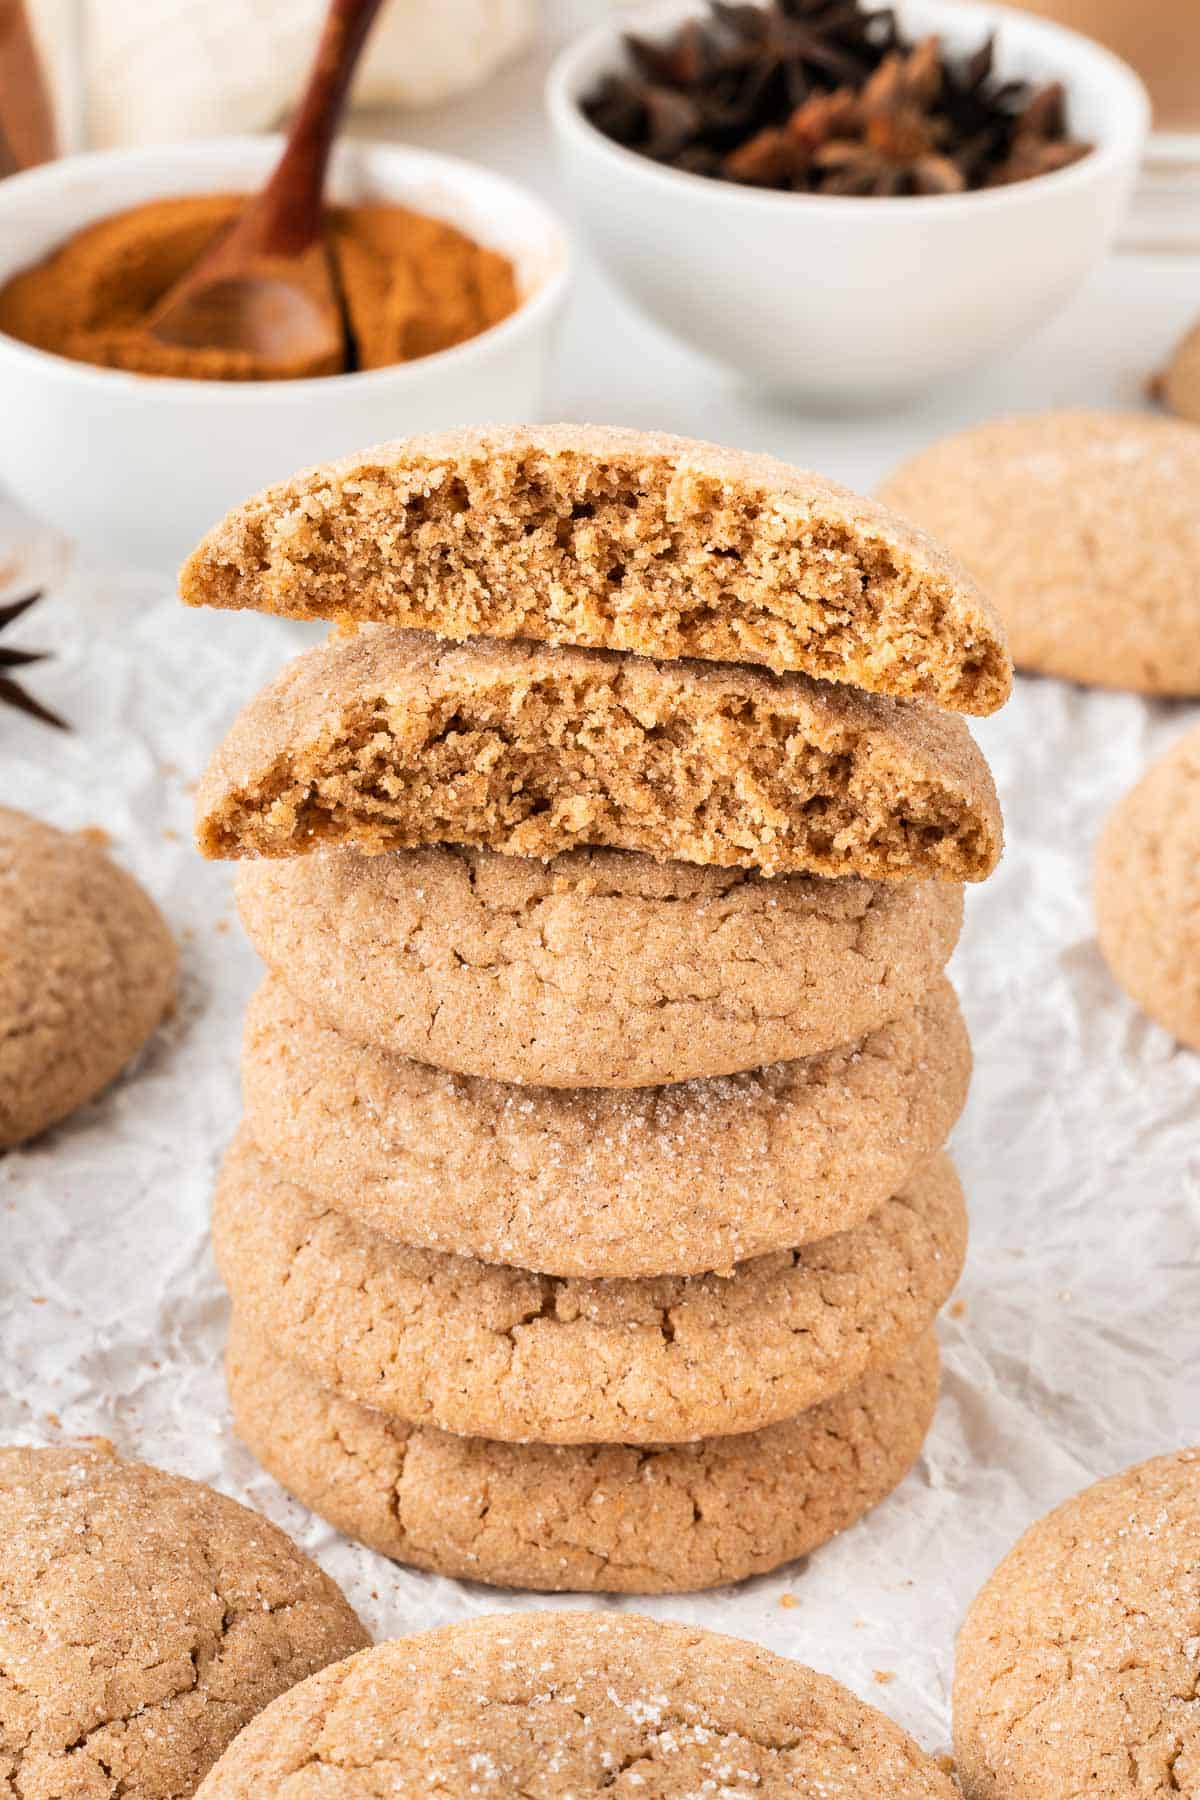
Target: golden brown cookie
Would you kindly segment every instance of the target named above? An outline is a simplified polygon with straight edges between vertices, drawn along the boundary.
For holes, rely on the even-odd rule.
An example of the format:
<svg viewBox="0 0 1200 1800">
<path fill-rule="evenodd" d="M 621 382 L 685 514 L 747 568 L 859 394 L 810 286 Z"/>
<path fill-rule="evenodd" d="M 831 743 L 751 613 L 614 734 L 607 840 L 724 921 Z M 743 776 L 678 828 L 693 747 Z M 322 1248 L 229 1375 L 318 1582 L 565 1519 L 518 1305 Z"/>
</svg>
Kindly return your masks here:
<svg viewBox="0 0 1200 1800">
<path fill-rule="evenodd" d="M 900 1728 L 828 1677 L 741 1640 L 626 1613 L 564 1611 L 481 1616 L 386 1643 L 301 1685 L 246 1731 L 207 1778 L 198 1800 L 307 1800 L 318 1795 L 365 1800 L 384 1794 L 529 1796 L 529 1800 L 586 1800 L 599 1794 L 677 1800 L 750 1794 L 757 1800 L 954 1800 L 954 1785 Z"/>
<path fill-rule="evenodd" d="M 88 1447 L 0 1448 L 0 1793 L 28 1800 L 184 1800 L 248 1720 L 284 1690 L 371 1641 L 338 1589 L 281 1531 L 257 1514 L 202 1485 L 118 1456 L 98 1444 Z"/>
<path fill-rule="evenodd" d="M 1176 415 L 1193 423 L 1200 423 L 1200 321 L 1185 334 L 1175 348 L 1168 364 L 1155 384 L 1155 394 Z"/>
<path fill-rule="evenodd" d="M 798 877 L 769 879 L 614 852 L 576 852 L 548 863 L 444 847 L 370 858 L 339 850 L 282 861 L 246 861 L 237 870 L 237 899 L 243 924 L 258 952 L 307 1009 L 349 1036 L 440 1067 L 498 1080 L 558 1087 L 635 1087 L 733 1072 L 820 1053 L 860 1038 L 912 1008 L 947 963 L 963 917 L 961 889 L 945 883 L 883 884 Z"/>
<path fill-rule="evenodd" d="M 898 469 L 880 490 L 887 503 L 939 536 L 974 574 L 1004 619 L 1017 666 L 1093 685 L 1161 694 L 1200 694 L 1200 435 L 1192 426 L 1148 414 L 1065 411 L 988 422 L 937 442 Z"/>
<path fill-rule="evenodd" d="M 567 425 L 537 428 L 464 430 L 379 447 L 303 473 L 254 497 L 214 528 L 181 572 L 181 593 L 190 604 L 248 607 L 295 616 L 379 621 L 461 640 L 478 634 L 631 651 L 646 657 L 759 663 L 971 713 L 990 713 L 1006 699 L 1011 676 L 999 622 L 970 581 L 935 545 L 872 502 L 773 459 L 652 433 Z"/>
<path fill-rule="evenodd" d="M 178 951 L 164 919 L 138 883 L 87 837 L 66 833 L 16 810 L 0 806 L 0 1150 L 29 1139 L 69 1115 L 108 1086 L 154 1030 L 175 997 Z"/>
<path fill-rule="evenodd" d="M 562 1275 L 591 1277 L 703 1272 L 859 1225 L 942 1147 L 965 1101 L 970 1068 L 969 1041 L 952 987 L 941 977 L 913 1011 L 845 1049 L 740 1074 L 656 1088 L 571 1090 L 525 1087 L 451 1074 L 356 1043 L 317 1021 L 278 979 L 268 978 L 248 1007 L 241 1063 L 247 1126 L 260 1149 L 284 1174 L 383 1235 L 411 1244 Z"/>
<path fill-rule="evenodd" d="M 386 1556 L 448 1576 L 541 1591 L 680 1592 L 715 1586 L 774 1569 L 818 1548 L 885 1498 L 915 1462 L 937 1404 L 937 1341 L 930 1332 L 894 1364 L 798 1417 L 753 1433 L 670 1447 L 521 1445 L 409 1425 L 322 1390 L 309 1374 L 287 1362 L 235 1318 L 226 1361 L 236 1430 L 260 1462 L 298 1498 L 339 1529 Z"/>
<path fill-rule="evenodd" d="M 366 626 L 331 638 L 293 660 L 240 714 L 202 779 L 196 798 L 197 839 L 204 855 L 290 857 L 326 844 L 347 844 L 369 854 L 450 841 L 540 859 L 591 844 L 710 865 L 885 879 L 982 880 L 999 860 L 1002 836 L 998 802 L 986 764 L 962 718 L 793 676 L 714 662 L 657 663 L 616 653 L 482 640 L 451 646 L 425 634 Z"/>
<path fill-rule="evenodd" d="M 1188 1449 L 1144 1463 L 1084 1490 L 1031 1527 L 999 1566 L 974 1601 L 959 1634 L 954 1689 L 954 1732 L 959 1774 L 967 1800 L 1132 1800 L 1139 1796 L 1200 1795 L 1200 1450 Z"/>
<path fill-rule="evenodd" d="M 222 1278 L 249 1324 L 324 1385 L 379 1411 L 462 1434 L 551 1443 L 659 1443 L 756 1430 L 806 1410 L 895 1359 L 929 1325 L 958 1278 L 965 1250 L 966 1220 L 962 1193 L 948 1158 L 941 1157 L 855 1231 L 737 1265 L 732 1274 L 597 1281 L 553 1277 L 394 1244 L 285 1180 L 260 1157 L 243 1129 L 227 1153 L 214 1204 L 213 1243 Z"/>
<path fill-rule="evenodd" d="M 1111 814 L 1098 847 L 1095 874 L 1095 903 L 1100 946 L 1116 978 L 1143 1010 L 1185 1044 L 1200 1049 L 1200 730 L 1192 730 L 1156 761 Z"/>
</svg>

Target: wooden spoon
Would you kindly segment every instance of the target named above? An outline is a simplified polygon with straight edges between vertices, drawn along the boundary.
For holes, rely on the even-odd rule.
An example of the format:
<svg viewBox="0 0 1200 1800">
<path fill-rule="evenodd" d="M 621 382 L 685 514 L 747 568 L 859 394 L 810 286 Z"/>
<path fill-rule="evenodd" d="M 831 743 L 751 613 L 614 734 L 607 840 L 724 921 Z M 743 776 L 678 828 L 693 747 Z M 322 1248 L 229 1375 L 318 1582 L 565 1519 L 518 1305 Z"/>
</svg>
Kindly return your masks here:
<svg viewBox="0 0 1200 1800">
<path fill-rule="evenodd" d="M 327 164 L 355 67 L 382 0 L 331 0 L 314 63 L 282 155 L 265 188 L 251 200 L 230 229 L 160 301 L 147 321 L 147 330 L 160 341 L 185 348 L 246 352 L 297 374 L 335 373 L 347 366 L 346 334 L 323 228 L 323 193 Z"/>
</svg>

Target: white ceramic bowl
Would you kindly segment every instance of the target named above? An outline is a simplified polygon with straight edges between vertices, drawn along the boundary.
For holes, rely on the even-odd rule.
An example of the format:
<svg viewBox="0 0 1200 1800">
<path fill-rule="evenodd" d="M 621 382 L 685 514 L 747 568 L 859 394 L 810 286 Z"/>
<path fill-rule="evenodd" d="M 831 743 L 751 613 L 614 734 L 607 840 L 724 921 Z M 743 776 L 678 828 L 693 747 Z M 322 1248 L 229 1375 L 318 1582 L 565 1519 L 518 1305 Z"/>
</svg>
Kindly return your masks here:
<svg viewBox="0 0 1200 1800">
<path fill-rule="evenodd" d="M 1149 103 L 1138 77 L 1120 60 L 1081 35 L 1002 6 L 955 0 L 897 0 L 900 27 L 913 39 L 935 32 L 956 52 L 975 50 L 990 30 L 996 33 L 998 74 L 1040 82 L 1061 78 L 1068 91 L 1071 129 L 1097 148 L 1063 171 L 991 191 L 924 198 L 847 198 L 756 190 L 668 169 L 611 141 L 590 124 L 578 104 L 604 74 L 624 66 L 619 20 L 596 28 L 562 52 L 549 77 L 546 102 L 581 223 L 613 276 L 650 316 L 700 350 L 763 385 L 824 403 L 864 405 L 890 401 L 966 369 L 1050 318 L 1067 301 L 1108 247 L 1128 201 L 1149 120 Z M 698 0 L 637 15 L 639 34 L 657 36 L 706 9 Z"/>
<path fill-rule="evenodd" d="M 216 519 L 258 488 L 303 466 L 392 437 L 483 420 L 509 423 L 539 416 L 544 365 L 566 284 L 566 242 L 557 221 L 537 199 L 505 179 L 465 161 L 404 147 L 348 141 L 338 148 L 330 175 L 333 198 L 394 200 L 445 219 L 514 260 L 523 303 L 509 318 L 462 345 L 394 368 L 291 382 L 224 383 L 154 378 L 91 367 L 35 350 L 0 333 L 0 483 L 36 514 L 110 561 L 171 570 Z M 123 208 L 163 195 L 253 188 L 263 180 L 279 152 L 277 138 L 234 138 L 166 147 L 127 149 L 72 157 L 0 183 L 0 280 L 40 258 L 81 226 Z"/>
</svg>

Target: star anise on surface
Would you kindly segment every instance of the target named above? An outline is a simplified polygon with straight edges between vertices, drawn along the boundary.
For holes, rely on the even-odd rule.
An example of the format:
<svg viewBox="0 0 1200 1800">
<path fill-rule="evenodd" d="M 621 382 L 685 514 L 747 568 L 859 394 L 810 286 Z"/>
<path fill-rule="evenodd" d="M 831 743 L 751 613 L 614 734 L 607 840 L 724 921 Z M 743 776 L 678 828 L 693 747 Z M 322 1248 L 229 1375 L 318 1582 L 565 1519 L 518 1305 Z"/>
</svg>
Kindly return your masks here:
<svg viewBox="0 0 1200 1800">
<path fill-rule="evenodd" d="M 690 20 L 663 41 L 627 36 L 629 71 L 608 75 L 582 104 L 587 115 L 605 135 L 670 167 L 743 184 L 802 192 L 876 196 L 944 194 L 1021 180 L 1062 167 L 1088 152 L 1090 146 L 1070 140 L 1064 92 L 1058 83 L 1033 93 L 1025 83 L 996 78 L 992 41 L 959 62 L 948 56 L 934 35 L 912 45 L 901 37 L 891 9 L 869 10 L 862 0 L 775 0 L 769 5 L 710 0 L 709 17 Z"/>
<path fill-rule="evenodd" d="M 0 705 L 7 705 L 61 731 L 71 729 L 65 720 L 45 706 L 29 693 L 18 679 L 7 671 L 19 668 L 26 668 L 45 660 L 49 653 L 21 650 L 0 645 Z M 43 595 L 38 591 L 0 607 L 0 633 L 24 615 Z"/>
</svg>

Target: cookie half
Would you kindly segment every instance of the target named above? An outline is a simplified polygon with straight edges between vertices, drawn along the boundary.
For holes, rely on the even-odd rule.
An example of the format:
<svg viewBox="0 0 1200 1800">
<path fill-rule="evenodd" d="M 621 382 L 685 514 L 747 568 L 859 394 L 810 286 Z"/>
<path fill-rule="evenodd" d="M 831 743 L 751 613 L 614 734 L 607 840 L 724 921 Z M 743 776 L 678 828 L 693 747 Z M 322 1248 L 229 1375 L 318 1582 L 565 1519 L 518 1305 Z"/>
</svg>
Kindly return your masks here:
<svg viewBox="0 0 1200 1800">
<path fill-rule="evenodd" d="M 443 847 L 366 859 L 346 850 L 240 865 L 236 884 L 239 913 L 253 945 L 306 1009 L 349 1036 L 439 1067 L 508 1082 L 557 1087 L 637 1087 L 730 1073 L 817 1054 L 866 1035 L 913 1008 L 947 963 L 962 924 L 962 890 L 944 883 L 880 884 L 801 877 L 771 879 L 614 852 L 576 852 L 547 863 Z"/>
<path fill-rule="evenodd" d="M 1058 1800 L 1069 1794 L 1101 1799 L 1200 1794 L 1200 1707 L 1197 1703 L 1197 1660 L 1200 1653 L 1200 1449 L 1187 1449 L 1138 1465 L 1086 1489 L 1028 1529 L 974 1600 L 959 1634 L 953 1695 L 955 1747 L 960 1778 L 967 1800 Z"/>
<path fill-rule="evenodd" d="M 953 988 L 941 977 L 911 1012 L 845 1049 L 740 1074 L 656 1088 L 570 1090 L 527 1087 L 451 1074 L 359 1044 L 317 1021 L 276 978 L 267 978 L 247 1009 L 242 1059 L 242 1086 L 248 1130 L 266 1158 L 285 1174 L 384 1236 L 410 1244 L 561 1275 L 591 1277 L 703 1272 L 858 1226 L 943 1146 L 966 1098 L 971 1051 Z"/>
<path fill-rule="evenodd" d="M 659 663 L 614 653 L 478 639 L 457 647 L 425 634 L 367 626 L 352 634 L 337 634 L 292 661 L 240 714 L 200 782 L 196 807 L 197 842 L 207 857 L 294 856 L 324 844 L 346 844 L 370 854 L 449 841 L 539 859 L 584 846 L 605 846 L 707 865 L 886 879 L 982 880 L 999 859 L 1002 835 L 998 803 L 987 766 L 961 718 L 843 688 L 728 664 Z"/>
<path fill-rule="evenodd" d="M 1144 1011 L 1182 1042 L 1200 1049 L 1200 730 L 1192 730 L 1161 756 L 1112 812 L 1097 850 L 1094 890 L 1100 946 L 1117 980 Z"/>
<path fill-rule="evenodd" d="M 935 1410 L 938 1385 L 937 1341 L 929 1332 L 897 1362 L 797 1418 L 750 1434 L 669 1447 L 523 1445 L 457 1435 L 396 1420 L 321 1389 L 309 1374 L 290 1364 L 235 1318 L 226 1361 L 235 1428 L 259 1461 L 298 1498 L 341 1531 L 383 1554 L 442 1575 L 540 1591 L 679 1592 L 711 1587 L 769 1571 L 815 1550 L 887 1497 L 915 1462 Z"/>
<path fill-rule="evenodd" d="M 394 1416 L 464 1434 L 543 1443 L 659 1443 L 756 1430 L 816 1405 L 890 1361 L 927 1328 L 959 1276 L 965 1249 L 966 1223 L 962 1193 L 948 1158 L 941 1157 L 857 1230 L 737 1265 L 732 1274 L 595 1281 L 552 1277 L 396 1244 L 363 1227 L 283 1178 L 260 1156 L 243 1128 L 226 1157 L 214 1203 L 213 1238 L 218 1265 L 235 1304 L 253 1328 L 325 1386 Z"/>
<path fill-rule="evenodd" d="M 880 490 L 887 503 L 933 532 L 972 571 L 1002 615 L 1017 666 L 1098 686 L 1160 694 L 1200 694 L 1200 436 L 1189 423 L 1139 413 L 1063 411 L 988 422 L 938 442 L 896 470 Z"/>
<path fill-rule="evenodd" d="M 664 1800 L 752 1791 L 758 1800 L 824 1795 L 830 1800 L 955 1800 L 954 1784 L 899 1727 L 826 1676 L 749 1643 L 701 1629 L 612 1612 L 559 1611 L 476 1617 L 379 1646 L 295 1688 L 244 1734 L 203 1784 L 197 1800 L 278 1800 L 317 1792 L 362 1800 L 387 1792 L 468 1795 L 486 1781 L 495 1793 L 558 1800 L 634 1792 Z"/>
<path fill-rule="evenodd" d="M 512 430 L 466 430 L 385 445 L 305 472 L 254 497 L 216 526 L 183 568 L 180 591 L 187 602 L 343 620 L 374 620 L 461 640 L 476 635 L 592 646 L 669 659 L 691 657 L 768 665 L 970 713 L 990 713 L 1006 699 L 1011 674 L 999 622 L 970 579 L 922 534 L 875 505 L 817 476 L 771 459 L 659 434 L 566 425 Z"/>
<path fill-rule="evenodd" d="M 31 1138 L 69 1115 L 109 1085 L 158 1025 L 176 995 L 177 949 L 161 913 L 134 878 L 118 866 L 91 839 L 61 831 L 22 812 L 0 808 L 0 1151 Z"/>
<path fill-rule="evenodd" d="M 91 1447 L 0 1448 L 0 1595 L 4 1672 L 0 1687 L 0 1791 L 28 1800 L 125 1795 L 132 1800 L 174 1800 L 189 1794 L 243 1726 L 282 1691 L 371 1641 L 339 1590 L 283 1533 L 259 1515 L 202 1485 L 140 1463 L 123 1461 L 99 1441 Z"/>
</svg>

